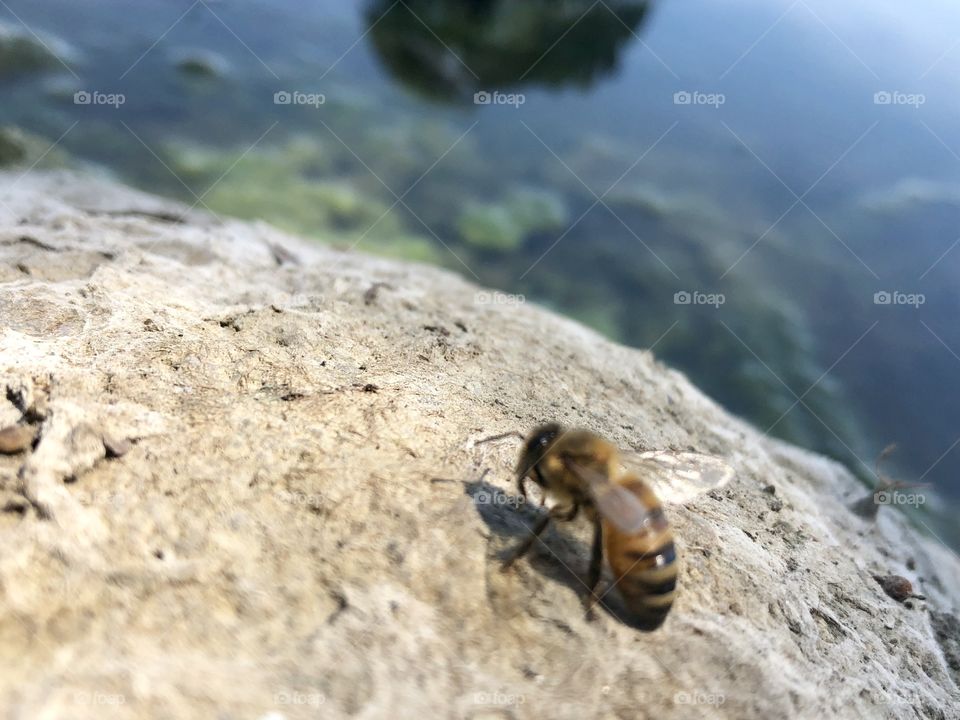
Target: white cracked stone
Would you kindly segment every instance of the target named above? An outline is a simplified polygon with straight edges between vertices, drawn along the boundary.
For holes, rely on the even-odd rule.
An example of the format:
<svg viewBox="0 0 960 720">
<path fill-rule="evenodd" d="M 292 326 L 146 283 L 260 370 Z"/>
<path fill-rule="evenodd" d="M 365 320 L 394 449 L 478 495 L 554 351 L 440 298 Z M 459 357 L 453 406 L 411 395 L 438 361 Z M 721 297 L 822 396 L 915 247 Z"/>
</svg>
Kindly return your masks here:
<svg viewBox="0 0 960 720">
<path fill-rule="evenodd" d="M 219 220 L 88 175 L 34 173 L 0 178 L 0 420 L 35 424 L 41 433 L 34 448 L 0 458 L 0 711 L 7 718 L 864 718 L 958 718 L 960 560 L 887 507 L 873 524 L 847 510 L 867 490 L 837 463 L 770 438 L 729 414 L 647 351 L 626 348 L 531 304 L 477 302 L 481 289 L 446 271 L 328 249 L 260 224 Z M 631 450 L 695 451 L 724 457 L 737 473 L 726 487 L 667 510 L 683 560 L 679 598 L 662 629 L 641 633 L 602 611 L 591 623 L 582 608 L 590 529 L 575 523 L 552 528 L 529 555 L 504 574 L 499 562 L 542 511 L 513 499 L 517 440 L 476 443 L 491 434 L 528 430 L 545 419 L 588 428 Z M 896 603 L 872 577 L 903 574 L 926 599 Z"/>
</svg>

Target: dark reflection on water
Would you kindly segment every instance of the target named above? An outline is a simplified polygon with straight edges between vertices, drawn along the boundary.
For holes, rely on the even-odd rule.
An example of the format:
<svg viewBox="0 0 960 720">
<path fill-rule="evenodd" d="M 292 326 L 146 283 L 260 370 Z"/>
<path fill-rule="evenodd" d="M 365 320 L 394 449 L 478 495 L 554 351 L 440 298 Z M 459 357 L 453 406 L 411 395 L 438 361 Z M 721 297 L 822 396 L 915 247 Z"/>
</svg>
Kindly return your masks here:
<svg viewBox="0 0 960 720">
<path fill-rule="evenodd" d="M 392 0 L 369 2 L 365 14 L 373 47 L 390 73 L 408 86 L 428 97 L 465 100 L 478 91 L 503 90 L 538 84 L 563 87 L 574 83 L 584 87 L 615 68 L 620 48 L 635 38 L 648 9 L 646 1 L 614 2 L 615 11 L 600 3 L 530 0 L 521 3 L 502 0 L 409 0 L 399 5 Z"/>
<path fill-rule="evenodd" d="M 960 497 L 959 392 L 960 162 L 959 7 L 944 2 L 908 7 L 884 0 L 848 3 L 691 0 L 681 3 L 473 0 L 347 3 L 262 2 L 193 4 L 188 0 L 149 4 L 110 0 L 81 5 L 63 0 L 9 0 L 0 21 L 14 31 L 26 22 L 69 67 L 34 50 L 13 60 L 0 39 L 0 121 L 29 135 L 0 135 L 0 158 L 40 159 L 40 167 L 79 159 L 109 168 L 131 183 L 225 214 L 260 218 L 335 244 L 443 264 L 481 282 L 553 307 L 633 346 L 650 347 L 728 407 L 770 433 L 837 456 L 867 479 L 876 453 L 897 440 L 900 479 L 928 482 L 955 504 Z M 123 105 L 76 104 L 74 92 L 123 93 Z M 923 518 L 943 537 L 960 544 L 955 523 Z"/>
</svg>

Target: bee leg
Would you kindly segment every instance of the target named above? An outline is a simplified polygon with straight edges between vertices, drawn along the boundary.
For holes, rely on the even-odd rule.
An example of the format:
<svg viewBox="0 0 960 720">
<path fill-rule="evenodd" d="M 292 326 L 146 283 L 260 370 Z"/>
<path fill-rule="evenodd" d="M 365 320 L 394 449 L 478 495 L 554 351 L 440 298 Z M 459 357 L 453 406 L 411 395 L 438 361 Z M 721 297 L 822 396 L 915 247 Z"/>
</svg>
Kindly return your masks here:
<svg viewBox="0 0 960 720">
<path fill-rule="evenodd" d="M 527 499 L 527 494 L 525 484 L 527 478 L 524 474 L 524 476 L 519 476 L 517 479 L 518 488 L 520 496 L 526 501 Z"/>
<path fill-rule="evenodd" d="M 541 535 L 548 525 L 551 519 L 551 514 L 547 514 L 540 519 L 527 538 L 514 550 L 509 555 L 504 561 L 501 567 L 501 571 L 505 571 L 509 569 L 513 563 L 528 552 L 537 538 Z"/>
<path fill-rule="evenodd" d="M 547 527 L 551 519 L 557 519 L 563 521 L 572 520 L 577 514 L 579 510 L 579 505 L 573 505 L 567 512 L 561 512 L 562 508 L 554 508 L 540 519 L 534 527 L 530 534 L 507 558 L 503 563 L 501 570 L 506 571 L 516 560 L 520 558 L 528 552 L 536 540 L 544 531 Z"/>
<path fill-rule="evenodd" d="M 594 520 L 594 533 L 588 577 L 589 594 L 585 600 L 586 608 L 586 617 L 589 621 L 594 619 L 593 606 L 601 599 L 596 595 L 596 590 L 601 578 L 603 550 L 602 543 L 602 527 L 599 518 Z"/>
</svg>

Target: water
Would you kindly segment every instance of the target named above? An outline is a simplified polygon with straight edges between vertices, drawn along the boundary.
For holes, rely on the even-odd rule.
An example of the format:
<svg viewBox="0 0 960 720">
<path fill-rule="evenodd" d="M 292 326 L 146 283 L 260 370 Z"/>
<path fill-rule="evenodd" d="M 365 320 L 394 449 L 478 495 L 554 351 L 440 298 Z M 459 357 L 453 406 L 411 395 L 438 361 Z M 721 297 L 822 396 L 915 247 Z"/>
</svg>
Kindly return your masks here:
<svg viewBox="0 0 960 720">
<path fill-rule="evenodd" d="M 960 36 L 960 7 L 946 2 L 760 2 L 565 3 L 464 0 L 410 2 L 413 13 L 392 3 L 174 2 L 7 0 L 0 21 L 39 33 L 67 64 L 0 75 L 0 121 L 36 135 L 34 155 L 62 137 L 40 166 L 67 160 L 107 168 L 128 182 L 217 212 L 264 219 L 333 244 L 443 264 L 471 278 L 571 314 L 624 343 L 653 349 L 718 400 L 772 434 L 833 455 L 870 481 L 874 458 L 888 442 L 900 443 L 890 471 L 905 480 L 933 483 L 926 493 L 960 505 L 958 277 L 960 273 Z M 960 545 L 949 511 L 919 518 L 945 541 Z M 100 92 L 89 105 L 74 102 L 77 91 Z M 110 94 L 123 94 L 124 104 L 96 104 Z"/>
</svg>

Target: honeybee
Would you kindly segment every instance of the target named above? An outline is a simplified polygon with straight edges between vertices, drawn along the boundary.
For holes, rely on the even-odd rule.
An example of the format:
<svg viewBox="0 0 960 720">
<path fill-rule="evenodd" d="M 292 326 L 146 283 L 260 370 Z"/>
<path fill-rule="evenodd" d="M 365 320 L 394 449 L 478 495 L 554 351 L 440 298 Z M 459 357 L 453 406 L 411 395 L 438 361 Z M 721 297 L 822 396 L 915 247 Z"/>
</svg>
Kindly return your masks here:
<svg viewBox="0 0 960 720">
<path fill-rule="evenodd" d="M 662 625 L 675 599 L 679 566 L 675 542 L 661 502 L 646 480 L 658 482 L 658 488 L 668 501 L 681 502 L 728 483 L 734 470 L 720 458 L 692 453 L 654 452 L 622 455 L 613 444 L 585 429 L 566 430 L 554 422 L 536 428 L 525 440 L 516 469 L 518 491 L 526 499 L 526 481 L 530 479 L 556 501 L 534 526 L 530 534 L 504 561 L 504 571 L 527 552 L 552 520 L 571 521 L 582 511 L 593 524 L 593 538 L 588 577 L 587 613 L 599 598 L 595 592 L 601 579 L 603 556 L 607 559 L 618 590 L 634 624 L 649 631 Z"/>
<path fill-rule="evenodd" d="M 852 512 L 866 519 L 875 521 L 881 505 L 890 505 L 891 492 L 894 497 L 899 490 L 917 487 L 928 487 L 930 483 L 909 483 L 895 480 L 883 472 L 881 468 L 882 463 L 897 449 L 897 444 L 893 443 L 886 446 L 878 456 L 875 462 L 875 475 L 878 481 L 872 491 L 849 506 Z"/>
</svg>

